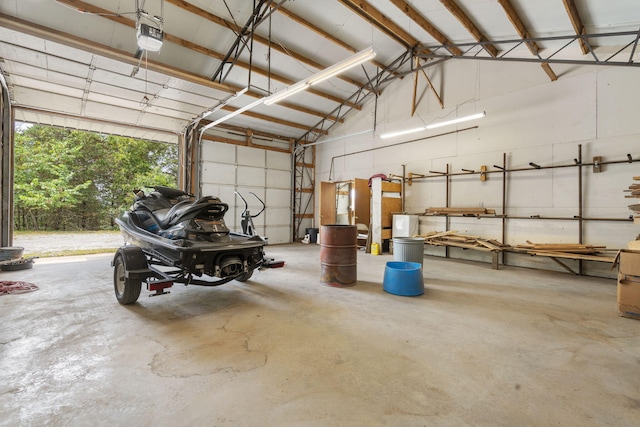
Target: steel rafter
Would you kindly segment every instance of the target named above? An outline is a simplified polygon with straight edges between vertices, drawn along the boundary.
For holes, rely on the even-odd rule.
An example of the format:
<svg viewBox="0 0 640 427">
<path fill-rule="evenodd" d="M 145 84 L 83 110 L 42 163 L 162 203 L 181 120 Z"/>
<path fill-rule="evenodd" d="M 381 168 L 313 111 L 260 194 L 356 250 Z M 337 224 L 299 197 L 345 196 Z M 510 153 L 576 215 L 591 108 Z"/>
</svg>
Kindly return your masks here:
<svg viewBox="0 0 640 427">
<path fill-rule="evenodd" d="M 293 234 L 294 240 L 299 237 L 301 223 L 309 214 L 309 207 L 313 208 L 314 193 L 311 191 L 308 202 L 303 204 L 303 185 L 306 176 L 313 182 L 314 171 L 304 161 L 306 149 L 315 149 L 315 145 L 308 145 L 313 143 L 339 122 L 323 118 L 315 125 L 296 141 L 293 155 L 294 167 L 294 176 L 293 217 L 294 221 Z M 413 56 L 411 48 L 407 50 L 398 57 L 392 63 L 382 70 L 334 109 L 327 115 L 342 118 L 352 110 L 351 103 L 359 104 L 371 94 L 377 95 L 384 85 L 405 74 L 398 71 L 408 63 L 412 63 Z M 314 162 L 312 166 L 315 167 L 315 153 L 313 154 Z"/>
<path fill-rule="evenodd" d="M 253 36 L 255 28 L 259 25 L 284 3 L 285 0 L 281 0 L 279 4 L 274 6 L 275 0 L 260 0 L 257 2 L 254 0 L 253 12 L 242 28 L 239 33 L 236 33 L 236 39 L 225 55 L 223 59 L 212 77 L 213 81 L 223 82 L 239 58 L 244 49 L 248 47 L 250 54 L 252 51 Z M 226 65 L 229 65 L 226 72 L 224 71 Z M 251 65 L 251 54 L 249 62 Z"/>
<path fill-rule="evenodd" d="M 451 55 L 446 48 L 452 45 L 429 46 L 431 53 L 423 53 L 416 50 L 415 55 L 424 59 L 464 59 L 525 62 L 555 64 L 600 65 L 636 67 L 640 66 L 640 62 L 633 60 L 640 37 L 640 31 L 625 31 L 619 32 L 546 37 L 537 37 L 486 42 L 461 43 L 453 45 L 462 49 L 463 54 L 458 56 Z M 546 49 L 551 53 L 544 55 L 539 51 L 537 57 L 529 57 L 521 56 L 514 50 L 521 45 L 534 42 L 566 42 L 563 46 L 554 50 Z M 593 47 L 593 42 L 598 39 L 606 39 L 614 37 L 623 37 L 627 39 L 627 43 L 612 54 L 605 58 L 599 57 Z M 561 52 L 577 41 L 582 42 L 587 46 L 589 54 L 585 58 L 573 59 L 555 57 Z M 489 43 L 509 47 L 499 55 L 492 57 L 481 55 L 483 45 Z M 424 68 L 434 65 L 435 61 L 422 66 Z M 630 52 L 623 52 L 631 47 Z"/>
</svg>

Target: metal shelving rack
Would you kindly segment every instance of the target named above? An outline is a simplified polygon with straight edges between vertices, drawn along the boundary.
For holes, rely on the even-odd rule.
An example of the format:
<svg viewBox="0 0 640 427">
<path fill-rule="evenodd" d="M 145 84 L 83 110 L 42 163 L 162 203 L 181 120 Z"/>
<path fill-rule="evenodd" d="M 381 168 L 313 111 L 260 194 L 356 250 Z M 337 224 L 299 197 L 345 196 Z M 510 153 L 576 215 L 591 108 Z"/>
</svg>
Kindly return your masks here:
<svg viewBox="0 0 640 427">
<path fill-rule="evenodd" d="M 628 153 L 625 160 L 602 161 L 600 156 L 596 157 L 590 162 L 583 162 L 582 155 L 582 145 L 579 143 L 577 156 L 572 163 L 542 166 L 531 162 L 528 168 L 507 168 L 507 154 L 503 152 L 502 166 L 492 165 L 496 170 L 477 171 L 473 170 L 463 170 L 463 172 L 451 172 L 451 167 L 448 163 L 445 172 L 429 171 L 430 175 L 415 174 L 409 173 L 409 177 L 405 176 L 404 166 L 402 180 L 412 186 L 413 181 L 430 179 L 445 178 L 446 182 L 446 207 L 450 207 L 451 177 L 490 174 L 502 174 L 502 200 L 501 213 L 493 215 L 473 215 L 478 218 L 494 218 L 501 219 L 501 241 L 505 243 L 507 232 L 506 228 L 508 220 L 562 220 L 578 222 L 578 244 L 584 244 L 584 221 L 633 222 L 633 217 L 625 218 L 595 218 L 583 216 L 583 168 L 592 167 L 594 172 L 600 172 L 605 165 L 640 163 L 640 158 L 634 158 Z M 578 180 L 578 213 L 572 217 L 517 216 L 507 215 L 507 184 L 509 174 L 526 171 L 552 169 L 577 168 Z M 450 218 L 469 216 L 460 214 L 436 214 L 446 218 L 445 223 L 446 232 L 450 230 Z M 502 251 L 502 264 L 507 265 L 507 252 Z M 583 260 L 578 258 L 579 264 L 579 274 L 583 275 Z M 445 257 L 450 257 L 449 249 L 447 245 Z M 569 267 L 554 259 L 566 269 L 572 271 Z"/>
</svg>

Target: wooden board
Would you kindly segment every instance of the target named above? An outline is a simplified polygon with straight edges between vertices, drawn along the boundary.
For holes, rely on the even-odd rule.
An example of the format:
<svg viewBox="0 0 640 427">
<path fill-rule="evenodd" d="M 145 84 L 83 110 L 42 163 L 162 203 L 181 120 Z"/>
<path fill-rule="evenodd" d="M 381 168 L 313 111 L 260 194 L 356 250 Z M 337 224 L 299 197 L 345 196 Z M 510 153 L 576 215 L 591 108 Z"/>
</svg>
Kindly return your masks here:
<svg viewBox="0 0 640 427">
<path fill-rule="evenodd" d="M 437 246 L 444 246 L 457 247 L 465 249 L 470 249 L 482 251 L 500 252 L 509 245 L 505 245 L 495 240 L 483 239 L 478 236 L 466 235 L 459 234 L 455 231 L 446 231 L 444 232 L 435 232 L 419 236 L 421 237 L 425 237 L 425 244 Z"/>
<path fill-rule="evenodd" d="M 382 218 L 381 216 L 382 227 L 392 227 L 393 220 L 392 215 L 394 213 L 398 213 L 402 212 L 402 199 L 398 198 L 386 197 L 382 197 Z"/>
<path fill-rule="evenodd" d="M 336 185 L 332 182 L 321 182 L 320 191 L 320 225 L 328 225 L 336 223 Z"/>
<path fill-rule="evenodd" d="M 425 214 L 442 215 L 442 214 L 457 215 L 495 215 L 495 210 L 493 209 L 480 208 L 470 207 L 430 207 L 425 210 Z"/>
<path fill-rule="evenodd" d="M 570 259 L 579 259 L 593 261 L 597 261 L 613 263 L 616 257 L 602 256 L 590 255 L 578 254 L 574 254 L 558 252 L 530 251 L 529 254 L 550 257 Z"/>
<path fill-rule="evenodd" d="M 354 181 L 354 197 L 355 199 L 353 204 L 354 208 L 354 224 L 362 223 L 368 226 L 370 222 L 370 208 L 371 202 L 370 189 L 368 185 L 368 180 L 355 178 Z"/>
<path fill-rule="evenodd" d="M 382 181 L 381 184 L 382 192 L 401 192 L 402 187 L 400 183 L 386 181 Z"/>
</svg>

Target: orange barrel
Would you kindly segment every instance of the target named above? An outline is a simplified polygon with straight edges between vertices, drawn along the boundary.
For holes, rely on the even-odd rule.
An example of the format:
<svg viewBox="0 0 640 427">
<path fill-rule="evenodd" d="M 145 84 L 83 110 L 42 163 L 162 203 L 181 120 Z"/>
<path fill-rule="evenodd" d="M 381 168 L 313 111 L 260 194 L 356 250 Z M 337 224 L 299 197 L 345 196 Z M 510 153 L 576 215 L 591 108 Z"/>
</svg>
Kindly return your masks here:
<svg viewBox="0 0 640 427">
<path fill-rule="evenodd" d="M 357 227 L 354 225 L 321 225 L 320 238 L 321 248 L 320 252 L 321 268 L 321 282 L 327 286 L 342 287 L 354 286 L 357 281 Z"/>
</svg>

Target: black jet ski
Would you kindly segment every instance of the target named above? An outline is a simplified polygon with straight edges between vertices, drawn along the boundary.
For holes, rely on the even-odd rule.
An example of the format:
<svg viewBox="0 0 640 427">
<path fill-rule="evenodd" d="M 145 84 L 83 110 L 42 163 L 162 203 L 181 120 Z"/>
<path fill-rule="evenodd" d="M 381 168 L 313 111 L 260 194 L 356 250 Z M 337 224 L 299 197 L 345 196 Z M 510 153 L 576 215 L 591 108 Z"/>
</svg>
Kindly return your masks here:
<svg viewBox="0 0 640 427">
<path fill-rule="evenodd" d="M 116 253 L 112 264 L 114 268 L 114 289 L 118 301 L 123 304 L 130 304 L 136 301 L 140 293 L 142 281 L 146 283 L 148 289 L 155 292 L 152 296 L 170 293 L 165 290 L 175 282 L 195 285 L 214 286 L 223 284 L 235 279 L 242 282 L 248 280 L 256 269 L 282 267 L 284 262 L 266 259 L 263 251 L 268 241 L 259 235 L 231 232 L 226 226 L 224 216 L 229 206 L 213 195 L 197 199 L 184 191 L 168 187 L 157 186 L 147 195 L 142 191 L 135 191 L 135 200 L 131 208 L 115 220 L 126 242 Z"/>
</svg>

